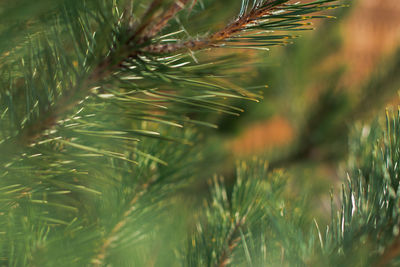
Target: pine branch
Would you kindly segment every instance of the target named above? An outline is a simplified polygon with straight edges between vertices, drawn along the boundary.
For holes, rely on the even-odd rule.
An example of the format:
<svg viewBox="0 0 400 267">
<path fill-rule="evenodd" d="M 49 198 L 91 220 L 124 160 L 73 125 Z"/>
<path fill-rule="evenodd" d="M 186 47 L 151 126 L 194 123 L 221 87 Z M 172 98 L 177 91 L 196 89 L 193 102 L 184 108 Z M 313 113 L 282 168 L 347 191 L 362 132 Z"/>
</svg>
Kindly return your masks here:
<svg viewBox="0 0 400 267">
<path fill-rule="evenodd" d="M 50 15 L 54 22 L 47 31 L 31 37 L 23 57 L 15 61 L 18 65 L 11 64 L 1 76 L 5 90 L 1 94 L 1 131 L 0 150 L 8 152 L 1 155 L 1 215 L 8 219 L 0 221 L 8 237 L 0 243 L 6 252 L 5 265 L 42 265 L 43 255 L 54 255 L 48 265 L 68 264 L 72 263 L 100 265 L 105 264 L 119 246 L 129 244 L 147 233 L 141 233 L 145 226 L 138 223 L 139 217 L 148 224 L 145 218 L 167 204 L 167 197 L 193 175 L 195 167 L 191 160 L 200 160 L 200 153 L 188 154 L 186 150 L 173 146 L 168 154 L 158 142 L 153 149 L 140 149 L 139 140 L 155 138 L 188 144 L 193 141 L 187 131 L 179 135 L 164 130 L 159 124 L 182 128 L 188 123 L 206 125 L 183 116 L 188 112 L 183 106 L 191 106 L 190 113 L 202 110 L 238 115 L 242 110 L 220 100 L 226 98 L 256 99 L 256 95 L 241 89 L 224 86 L 216 76 L 223 61 L 212 61 L 194 65 L 175 49 L 168 57 L 161 51 L 151 52 L 151 47 L 168 41 L 166 35 L 159 37 L 170 22 L 190 2 L 183 0 L 176 2 L 164 10 L 157 6 L 162 2 L 152 1 L 136 26 L 128 7 L 121 13 L 117 3 L 104 0 L 92 3 L 84 1 L 78 6 L 66 3 L 62 10 Z M 253 48 L 285 43 L 288 36 L 256 36 L 252 34 L 280 28 L 291 29 L 302 26 L 302 14 L 321 10 L 327 1 L 316 2 L 311 5 L 284 6 L 285 1 L 256 1 L 251 9 L 244 0 L 238 20 L 209 37 L 207 45 L 200 45 L 196 50 L 219 46 L 227 42 L 237 48 L 242 48 L 242 42 L 251 42 Z M 243 224 L 264 216 L 263 195 L 258 183 L 238 184 L 233 199 L 233 211 L 229 216 L 216 212 L 216 218 L 224 218 L 226 228 L 218 240 L 222 242 L 214 262 L 221 266 L 227 265 L 234 255 L 233 250 L 240 245 L 235 237 L 240 233 L 243 247 L 250 241 L 251 231 L 242 233 Z M 27 235 L 28 242 L 14 247 L 21 235 Z M 138 230 L 124 237 L 128 226 L 136 226 Z M 161 166 L 172 164 L 166 172 Z M 288 11 L 284 14 L 274 12 L 282 9 Z M 177 43 L 191 42 L 178 38 Z M 167 36 L 174 36 L 177 32 L 169 32 Z M 228 203 L 226 199 L 222 199 L 223 206 Z M 249 251 L 245 249 L 250 263 Z M 217 197 L 224 198 L 218 191 Z M 260 199 L 250 199 L 257 195 Z"/>
<path fill-rule="evenodd" d="M 61 119 L 80 103 L 89 94 L 91 89 L 101 84 L 112 76 L 114 72 L 118 70 L 128 58 L 136 57 L 141 53 L 137 45 L 133 45 L 127 42 L 120 50 L 123 53 L 110 53 L 107 57 L 94 67 L 91 72 L 77 78 L 78 83 L 74 86 L 58 100 L 56 104 L 49 107 L 36 120 L 31 122 L 20 131 L 17 136 L 11 138 L 0 144 L 0 150 L 12 151 L 14 155 L 18 154 L 20 150 L 30 145 L 43 136 L 44 132 L 56 126 L 59 120 Z M 169 21 L 164 19 L 163 23 L 167 23 Z M 10 149 L 13 145 L 15 149 Z M 168 19 L 172 18 L 169 15 Z M 158 3 L 155 1 L 154 5 Z M 165 26 L 164 24 L 160 29 Z"/>
<path fill-rule="evenodd" d="M 43 115 L 43 117 L 37 119 L 37 121 L 33 122 L 22 130 L 15 139 L 18 146 L 23 147 L 27 146 L 33 143 L 42 136 L 43 132 L 55 126 L 59 120 L 82 100 L 76 96 L 85 96 L 88 94 L 90 89 L 97 85 L 105 77 L 109 76 L 115 66 L 111 66 L 110 59 L 107 59 L 99 64 L 87 78 L 82 83 L 72 88 L 60 99 L 58 101 L 57 105 L 49 108 Z M 7 147 L 8 143 L 2 143 L 1 145 Z"/>
<path fill-rule="evenodd" d="M 127 224 L 128 219 L 131 215 L 134 210 L 135 210 L 135 206 L 139 199 L 145 194 L 146 194 L 149 188 L 152 184 L 156 182 L 156 180 L 154 180 L 141 185 L 139 190 L 138 190 L 133 194 L 134 196 L 129 203 L 128 208 L 124 213 L 121 221 L 116 224 L 109 234 L 108 234 L 99 250 L 98 254 L 90 262 L 95 266 L 103 266 L 105 259 L 107 255 L 107 250 L 117 239 L 117 235 L 122 228 Z"/>
<path fill-rule="evenodd" d="M 69 89 L 60 99 L 58 99 L 56 104 L 49 107 L 34 121 L 25 126 L 16 136 L 5 141 L 0 144 L 0 149 L 4 150 L 11 151 L 16 155 L 25 147 L 30 145 L 43 136 L 44 132 L 56 126 L 58 121 L 71 111 L 75 107 L 89 94 L 91 89 L 103 83 L 119 69 L 123 66 L 125 61 L 129 60 L 138 56 L 142 53 L 140 44 L 144 41 L 139 41 L 137 45 L 127 41 L 119 51 L 108 53 L 109 55 L 92 69 L 91 73 L 85 73 L 77 79 L 78 84 Z M 183 8 L 185 3 L 174 3 L 169 9 L 168 9 L 157 23 L 153 26 L 145 25 L 143 32 L 149 26 L 151 35 L 156 34 L 164 27 L 173 16 Z M 142 37 L 134 35 L 127 40 L 139 38 L 145 40 L 142 38 L 153 37 L 147 34 Z M 158 2 L 154 2 L 149 8 L 148 14 L 158 4 Z M 14 146 L 14 149 L 9 149 Z"/>
<path fill-rule="evenodd" d="M 103 83 L 114 75 L 114 73 L 123 68 L 126 61 L 139 56 L 144 53 L 150 52 L 153 54 L 162 54 L 169 52 L 177 53 L 183 48 L 189 48 L 193 50 L 198 50 L 219 45 L 243 31 L 266 30 L 281 27 L 290 26 L 289 29 L 303 25 L 304 24 L 292 24 L 299 20 L 309 19 L 314 17 L 304 17 L 298 18 L 299 14 L 313 12 L 330 7 L 321 5 L 331 0 L 327 0 L 305 5 L 295 6 L 287 6 L 281 5 L 287 1 L 267 1 L 263 3 L 259 2 L 247 13 L 243 12 L 237 20 L 204 40 L 196 41 L 186 41 L 180 44 L 150 45 L 143 44 L 147 38 L 152 38 L 168 24 L 169 20 L 185 7 L 188 1 L 184 1 L 174 2 L 160 17 L 156 22 L 150 25 L 144 23 L 139 29 L 138 35 L 129 36 L 126 42 L 116 51 L 111 50 L 106 58 L 92 68 L 90 72 L 77 76 L 76 83 L 53 105 L 47 107 L 36 120 L 29 122 L 16 136 L 5 141 L 0 145 L 0 149 L 7 149 L 13 146 L 17 147 L 11 150 L 16 155 L 25 147 L 30 145 L 43 136 L 46 131 L 56 126 L 58 121 L 64 117 L 84 99 L 90 94 L 91 89 Z M 284 23 L 269 22 L 270 18 L 276 18 L 283 21 Z M 158 2 L 154 2 L 150 5 L 148 13 L 151 13 L 157 3 Z M 273 15 L 278 11 L 284 11 L 284 15 Z M 268 41 L 268 39 L 261 38 L 262 42 Z M 132 43 L 132 40 L 139 40 L 138 43 Z M 247 6 L 241 8 L 246 10 Z M 247 33 L 245 38 L 256 38 L 254 37 L 246 37 Z"/>
<path fill-rule="evenodd" d="M 231 262 L 230 256 L 235 248 L 238 244 L 241 239 L 240 237 L 234 237 L 237 236 L 240 229 L 245 223 L 246 221 L 246 217 L 244 216 L 238 221 L 236 223 L 226 238 L 226 247 L 222 252 L 219 259 L 218 260 L 216 266 L 219 267 L 224 267 L 230 264 Z"/>
<path fill-rule="evenodd" d="M 346 186 L 343 186 L 340 207 L 337 211 L 337 216 L 334 216 L 336 209 L 332 206 L 332 223 L 327 229 L 322 247 L 323 255 L 334 265 L 339 263 L 351 265 L 362 260 L 366 264 L 372 264 L 376 266 L 384 266 L 394 261 L 398 255 L 398 225 L 400 216 L 398 208 L 399 198 L 399 178 L 397 164 L 399 157 L 400 112 L 395 115 L 387 111 L 385 129 L 376 121 L 370 128 L 366 126 L 357 130 L 356 134 L 350 139 L 351 149 L 349 157 L 349 166 Z M 351 259 L 345 256 L 352 254 Z M 378 252 L 383 248 L 383 253 Z"/>
<path fill-rule="evenodd" d="M 289 246 L 294 242 L 301 242 L 294 237 L 299 235 L 298 221 L 292 219 L 297 217 L 286 211 L 285 204 L 287 200 L 282 199 L 282 187 L 286 185 L 284 176 L 279 172 L 268 173 L 267 164 L 261 161 L 243 162 L 237 165 L 237 178 L 231 193 L 227 192 L 224 184 L 216 179 L 214 181 L 211 198 L 204 213 L 204 217 L 200 217 L 195 231 L 189 237 L 188 247 L 184 258 L 186 262 L 185 266 L 261 266 L 282 264 L 281 253 L 282 249 L 293 251 Z M 264 246 L 269 248 L 269 257 L 259 254 Z M 293 255 L 289 255 L 285 261 L 289 262 L 291 258 L 295 262 L 300 260 Z M 275 251 L 280 252 L 275 256 Z M 288 205 L 297 206 L 292 203 Z"/>
<path fill-rule="evenodd" d="M 304 13 L 305 14 L 331 8 L 343 7 L 343 5 L 322 6 L 326 3 L 334 0 L 312 2 L 312 3 L 304 5 L 284 5 L 288 0 L 279 0 L 277 1 L 256 1 L 250 11 L 246 13 L 248 1 L 243 1 L 242 6 L 243 11 L 237 19 L 230 23 L 224 28 L 207 37 L 197 40 L 195 39 L 168 44 L 155 44 L 144 48 L 143 51 L 156 54 L 175 53 L 187 50 L 193 51 L 216 47 L 227 47 L 226 44 L 239 40 L 246 44 L 243 48 L 257 48 L 274 44 L 284 44 L 288 42 L 284 40 L 269 44 L 268 41 L 272 39 L 289 39 L 293 36 L 274 36 L 269 33 L 269 38 L 262 35 L 252 36 L 256 31 L 273 31 L 275 28 L 279 30 L 290 30 L 310 24 L 304 23 L 296 23 L 299 21 L 309 20 L 315 18 L 334 18 L 330 16 L 299 16 Z M 268 20 L 278 18 L 283 22 L 268 22 Z M 301 6 L 307 7 L 306 11 L 298 12 Z M 260 46 L 256 44 L 261 41 L 266 44 Z M 244 36 L 239 35 L 244 32 Z"/>
<path fill-rule="evenodd" d="M 159 33 L 162 29 L 166 27 L 171 19 L 175 17 L 177 13 L 184 9 L 186 5 L 190 0 L 174 0 L 174 2 L 168 9 L 163 12 L 159 18 L 155 18 L 155 19 L 151 26 L 146 30 L 145 29 L 145 33 L 142 38 L 143 41 L 147 41 L 149 40 Z M 154 1 L 151 6 L 155 6 L 159 4 L 158 1 Z"/>
</svg>

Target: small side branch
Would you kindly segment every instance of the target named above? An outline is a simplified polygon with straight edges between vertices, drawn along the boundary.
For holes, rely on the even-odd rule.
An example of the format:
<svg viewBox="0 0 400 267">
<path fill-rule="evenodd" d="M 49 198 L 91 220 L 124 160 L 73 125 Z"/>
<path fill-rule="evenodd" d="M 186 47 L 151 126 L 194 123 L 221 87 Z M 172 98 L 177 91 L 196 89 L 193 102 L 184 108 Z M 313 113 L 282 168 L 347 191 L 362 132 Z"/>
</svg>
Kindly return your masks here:
<svg viewBox="0 0 400 267">
<path fill-rule="evenodd" d="M 248 14 L 238 18 L 237 20 L 229 24 L 224 28 L 205 38 L 197 40 L 192 40 L 184 41 L 179 43 L 167 44 L 158 44 L 150 45 L 142 49 L 145 52 L 156 54 L 174 53 L 186 50 L 194 51 L 203 49 L 207 48 L 216 47 L 224 41 L 233 36 L 244 30 L 249 24 L 255 23 L 255 21 L 265 16 L 269 15 L 273 11 L 280 8 L 280 6 L 267 5 L 267 6 L 260 8 L 253 8 Z"/>
<path fill-rule="evenodd" d="M 109 233 L 107 237 L 100 248 L 98 253 L 91 261 L 92 265 L 96 267 L 103 266 L 104 261 L 107 255 L 107 250 L 108 252 L 109 247 L 117 241 L 117 236 L 120 231 L 128 222 L 130 215 L 135 211 L 137 203 L 141 197 L 147 193 L 149 188 L 155 181 L 150 181 L 150 182 L 143 184 L 135 195 L 129 203 L 129 209 L 125 211 L 122 217 L 121 221 L 118 222 Z"/>
<path fill-rule="evenodd" d="M 235 237 L 238 233 L 239 229 L 244 225 L 246 220 L 246 216 L 245 216 L 238 220 L 233 228 L 228 235 L 227 238 L 226 246 L 218 260 L 217 264 L 214 266 L 219 267 L 223 267 L 227 266 L 230 262 L 230 256 L 235 247 L 237 246 L 239 241 L 240 241 L 240 237 Z"/>
<path fill-rule="evenodd" d="M 184 9 L 189 0 L 176 0 L 160 17 L 160 18 L 155 21 L 152 25 L 152 26 L 148 28 L 143 36 L 143 40 L 145 41 L 149 40 L 156 35 L 164 28 L 165 28 L 170 20 L 179 12 Z"/>
</svg>

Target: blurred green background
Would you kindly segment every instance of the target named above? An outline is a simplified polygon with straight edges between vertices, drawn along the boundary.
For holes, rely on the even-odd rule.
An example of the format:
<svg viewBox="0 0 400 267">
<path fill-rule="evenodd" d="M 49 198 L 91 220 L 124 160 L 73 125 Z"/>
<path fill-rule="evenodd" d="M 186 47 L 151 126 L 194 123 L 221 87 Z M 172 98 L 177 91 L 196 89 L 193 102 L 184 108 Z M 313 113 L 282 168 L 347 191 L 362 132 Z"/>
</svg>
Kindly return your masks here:
<svg viewBox="0 0 400 267">
<path fill-rule="evenodd" d="M 240 53 L 242 58 L 238 74 L 229 76 L 229 81 L 247 88 L 259 88 L 263 96 L 261 103 L 246 101 L 233 101 L 237 105 L 246 111 L 239 117 L 227 115 L 212 115 L 211 121 L 220 126 L 215 137 L 213 129 L 208 134 L 212 144 L 224 144 L 226 165 L 222 173 L 228 177 L 234 177 L 233 162 L 238 159 L 248 159 L 256 155 L 268 159 L 271 169 L 284 168 L 293 177 L 291 186 L 287 191 L 296 194 L 298 188 L 311 192 L 306 200 L 317 212 L 323 219 L 328 215 L 330 207 L 329 191 L 338 189 L 343 180 L 344 174 L 343 168 L 337 168 L 347 159 L 348 145 L 348 138 L 354 128 L 361 123 L 368 123 L 383 113 L 385 107 L 394 107 L 398 102 L 397 92 L 400 87 L 400 55 L 398 48 L 400 33 L 400 3 L 396 0 L 379 1 L 369 0 L 341 1 L 350 7 L 325 12 L 338 18 L 312 21 L 314 30 L 298 32 L 299 38 L 289 41 L 288 45 L 283 47 L 274 47 L 269 51 L 235 50 L 231 53 Z M 225 15 L 230 7 L 234 13 L 237 7 L 219 2 L 204 1 L 217 10 L 225 6 Z M 208 52 L 207 57 L 219 56 L 222 52 L 217 50 Z M 194 31 L 207 30 L 195 28 Z"/>
</svg>

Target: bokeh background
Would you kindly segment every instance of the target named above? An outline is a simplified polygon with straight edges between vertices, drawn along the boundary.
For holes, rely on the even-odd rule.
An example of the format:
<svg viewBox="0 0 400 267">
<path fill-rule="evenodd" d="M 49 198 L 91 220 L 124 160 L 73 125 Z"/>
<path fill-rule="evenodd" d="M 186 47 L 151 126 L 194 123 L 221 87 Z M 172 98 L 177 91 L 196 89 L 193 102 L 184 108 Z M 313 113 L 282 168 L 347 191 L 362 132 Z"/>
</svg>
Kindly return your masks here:
<svg viewBox="0 0 400 267">
<path fill-rule="evenodd" d="M 347 159 L 348 141 L 355 129 L 372 122 L 385 113 L 385 108 L 397 108 L 400 85 L 400 55 L 399 51 L 400 37 L 400 2 L 396 0 L 359 0 L 355 1 L 341 1 L 349 7 L 326 11 L 325 14 L 334 15 L 336 19 L 313 20 L 312 30 L 298 32 L 299 38 L 288 41 L 287 46 L 273 48 L 269 51 L 240 51 L 244 58 L 240 70 L 245 76 L 231 77 L 232 83 L 260 88 L 264 99 L 261 103 L 239 101 L 235 103 L 246 111 L 239 117 L 215 115 L 214 122 L 219 125 L 219 136 L 215 142 L 223 143 L 226 151 L 226 165 L 224 176 L 233 177 L 232 161 L 259 156 L 266 158 L 269 162 L 271 169 L 284 169 L 293 176 L 292 185 L 288 191 L 296 193 L 296 188 L 308 188 L 312 192 L 306 201 L 323 217 L 330 211 L 329 190 L 339 190 L 346 172 L 344 163 Z M 218 55 L 218 51 L 211 52 Z"/>
</svg>

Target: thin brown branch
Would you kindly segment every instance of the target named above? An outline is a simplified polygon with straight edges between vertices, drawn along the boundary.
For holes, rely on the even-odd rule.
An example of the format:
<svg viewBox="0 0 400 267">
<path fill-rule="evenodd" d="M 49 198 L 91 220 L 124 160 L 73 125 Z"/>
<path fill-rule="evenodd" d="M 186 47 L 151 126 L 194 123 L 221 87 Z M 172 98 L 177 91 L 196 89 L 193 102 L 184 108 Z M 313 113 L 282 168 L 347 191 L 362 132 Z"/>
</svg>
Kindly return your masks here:
<svg viewBox="0 0 400 267">
<path fill-rule="evenodd" d="M 230 256 L 235 247 L 237 246 L 239 241 L 240 241 L 240 237 L 235 237 L 237 234 L 239 230 L 244 224 L 246 220 L 246 216 L 244 216 L 239 220 L 238 220 L 233 228 L 228 235 L 225 248 L 220 256 L 216 265 L 214 266 L 220 267 L 224 267 L 231 263 L 229 262 L 231 261 Z"/>
<path fill-rule="evenodd" d="M 178 43 L 170 44 L 158 44 L 150 45 L 144 48 L 143 51 L 156 54 L 173 53 L 178 52 L 184 50 L 189 50 L 193 51 L 213 47 L 217 47 L 221 43 L 231 37 L 244 30 L 248 25 L 253 23 L 257 20 L 264 16 L 269 15 L 273 11 L 280 8 L 280 6 L 267 5 L 267 6 L 259 8 L 253 9 L 247 14 L 239 18 L 235 21 L 229 24 L 224 28 L 216 32 L 210 36 L 202 39 L 196 40 L 190 40 Z"/>
<path fill-rule="evenodd" d="M 141 23 L 140 25 L 133 36 L 129 39 L 129 42 L 135 41 L 133 40 L 144 33 L 142 32 L 145 31 L 149 26 L 153 20 L 157 13 L 157 10 L 161 4 L 163 0 L 153 0 L 151 4 L 149 6 L 144 14 L 141 19 Z"/>
<path fill-rule="evenodd" d="M 148 28 L 143 36 L 143 40 L 146 41 L 150 39 L 156 35 L 164 28 L 167 26 L 169 21 L 179 12 L 183 9 L 190 0 L 176 0 L 160 17 L 153 22 L 152 26 Z"/>
<path fill-rule="evenodd" d="M 270 14 L 273 10 L 278 9 L 279 9 L 279 6 L 268 6 L 261 8 L 257 9 L 253 9 L 246 15 L 241 17 L 235 21 L 226 26 L 225 28 L 215 33 L 210 37 L 210 41 L 213 42 L 217 42 L 225 40 L 235 34 L 241 31 L 248 25 L 254 22 L 262 17 Z"/>
<path fill-rule="evenodd" d="M 136 206 L 135 206 L 140 198 L 145 194 L 146 194 L 149 188 L 155 181 L 154 180 L 147 183 L 143 184 L 129 203 L 128 205 L 129 209 L 125 211 L 123 215 L 121 220 L 116 224 L 105 239 L 96 256 L 92 259 L 91 263 L 95 266 L 102 266 L 107 255 L 107 251 L 112 244 L 117 241 L 117 235 L 122 228 L 127 224 L 130 216 L 135 210 Z"/>
<path fill-rule="evenodd" d="M 46 131 L 54 127 L 62 117 L 80 102 L 88 93 L 91 87 L 92 88 L 105 77 L 109 76 L 113 69 L 110 66 L 110 60 L 106 59 L 99 64 L 80 84 L 75 85 L 72 89 L 68 91 L 58 100 L 57 104 L 50 107 L 46 110 L 42 111 L 42 116 L 38 119 L 25 126 L 19 133 L 17 136 L 8 139 L 0 144 L 0 150 L 9 152 L 7 158 L 0 158 L 0 163 L 8 161 L 14 156 L 19 154 L 22 149 L 35 143 L 38 139 L 42 137 Z"/>
</svg>

